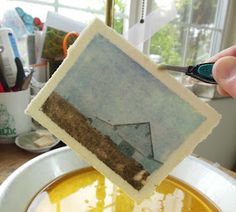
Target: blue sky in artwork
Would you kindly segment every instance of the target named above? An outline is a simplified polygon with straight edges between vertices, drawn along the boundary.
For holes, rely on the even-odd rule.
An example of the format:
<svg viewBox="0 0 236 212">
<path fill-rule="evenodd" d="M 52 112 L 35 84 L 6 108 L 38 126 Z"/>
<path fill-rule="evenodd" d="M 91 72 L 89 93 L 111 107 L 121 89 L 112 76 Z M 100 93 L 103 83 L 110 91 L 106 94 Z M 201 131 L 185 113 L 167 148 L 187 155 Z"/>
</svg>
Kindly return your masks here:
<svg viewBox="0 0 236 212">
<path fill-rule="evenodd" d="M 97 33 L 66 75 L 54 90 L 75 107 L 79 109 L 84 115 L 91 118 L 96 117 L 112 125 L 117 125 L 141 123 L 150 123 L 150 127 L 154 157 L 156 161 L 164 162 L 170 153 L 178 147 L 195 129 L 201 125 L 205 118 L 200 114 L 188 103 L 182 99 L 147 71 L 140 65 L 107 39 Z M 131 127 L 130 130 L 138 130 Z M 100 131 L 104 131 L 101 127 Z"/>
</svg>

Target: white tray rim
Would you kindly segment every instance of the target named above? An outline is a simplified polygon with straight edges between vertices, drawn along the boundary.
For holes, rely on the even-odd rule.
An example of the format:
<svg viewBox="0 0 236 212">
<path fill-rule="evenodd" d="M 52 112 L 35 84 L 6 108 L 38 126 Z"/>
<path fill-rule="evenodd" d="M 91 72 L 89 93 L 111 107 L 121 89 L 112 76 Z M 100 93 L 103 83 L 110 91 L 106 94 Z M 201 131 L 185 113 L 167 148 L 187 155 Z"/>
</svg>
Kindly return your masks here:
<svg viewBox="0 0 236 212">
<path fill-rule="evenodd" d="M 24 164 L 16 170 L 4 181 L 0 187 L 0 211 L 3 212 L 13 211 L 20 212 L 25 210 L 34 195 L 46 185 L 56 178 L 69 172 L 83 168 L 89 165 L 81 159 L 81 158 L 68 147 L 62 147 L 38 156 Z M 178 178 L 205 195 L 222 211 L 233 211 L 236 207 L 236 180 L 216 167 L 204 161 L 193 156 L 187 156 L 170 174 L 170 175 Z M 28 181 L 22 184 L 22 179 L 32 178 L 30 177 L 37 178 L 36 181 Z M 7 204 L 10 202 L 14 202 L 14 204 Z"/>
</svg>

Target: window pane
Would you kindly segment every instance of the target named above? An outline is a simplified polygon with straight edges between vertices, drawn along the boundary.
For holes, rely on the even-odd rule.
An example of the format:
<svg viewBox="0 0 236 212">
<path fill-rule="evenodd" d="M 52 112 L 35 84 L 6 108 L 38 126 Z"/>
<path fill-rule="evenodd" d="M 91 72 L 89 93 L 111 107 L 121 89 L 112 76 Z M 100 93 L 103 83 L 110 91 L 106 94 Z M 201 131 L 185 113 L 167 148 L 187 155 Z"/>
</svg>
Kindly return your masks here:
<svg viewBox="0 0 236 212">
<path fill-rule="evenodd" d="M 105 15 L 95 14 L 90 13 L 92 12 L 86 12 L 78 10 L 62 8 L 59 8 L 58 13 L 65 16 L 75 20 L 77 20 L 83 23 L 87 24 L 92 20 L 96 17 L 95 16 L 103 21 L 105 21 Z"/>
<path fill-rule="evenodd" d="M 203 62 L 205 60 L 210 57 L 210 49 L 212 34 L 212 30 L 200 29 L 194 28 L 190 28 L 189 39 L 187 51 L 187 64 L 195 64 Z"/>
<path fill-rule="evenodd" d="M 175 0 L 175 4 L 177 12 L 177 15 L 175 21 L 181 22 L 183 23 L 187 23 L 189 19 L 191 4 L 192 0 Z M 169 4 L 168 1 L 164 0 L 152 0 L 152 10 L 155 10 L 161 7 L 161 8 L 166 6 L 166 4 Z"/>
<path fill-rule="evenodd" d="M 176 0 L 176 6 L 177 14 L 176 21 L 183 23 L 187 23 L 189 22 L 189 18 L 190 14 L 191 4 L 192 0 Z"/>
<path fill-rule="evenodd" d="M 106 0 L 75 0 L 77 1 L 73 0 L 59 0 L 59 4 L 60 4 L 72 7 L 80 8 L 84 9 L 88 9 L 102 12 L 103 13 L 104 11 Z"/>
<path fill-rule="evenodd" d="M 114 7 L 114 29 L 121 34 L 123 33 L 124 27 L 124 22 L 127 22 L 128 20 L 128 14 L 126 14 L 127 12 L 127 8 L 129 7 L 130 1 L 124 0 L 115 0 Z"/>
<path fill-rule="evenodd" d="M 215 16 L 217 5 L 218 0 L 193 0 L 192 17 L 192 23 L 197 25 L 214 26 Z"/>
<path fill-rule="evenodd" d="M 54 3 L 56 1 L 54 0 L 34 0 L 34 2 L 45 3 Z M 31 0 L 27 0 L 29 1 Z"/>
<path fill-rule="evenodd" d="M 33 17 L 39 17 L 43 23 L 46 19 L 47 13 L 49 11 L 54 11 L 54 7 L 52 6 L 45 5 L 34 3 L 25 2 L 19 1 L 14 1 L 14 7 L 21 7 L 25 12 Z"/>
<path fill-rule="evenodd" d="M 175 20 L 184 24 L 185 23 L 190 23 L 200 25 L 214 26 L 215 16 L 216 11 L 217 7 L 217 4 L 219 0 L 175 0 L 175 3 L 177 12 L 177 16 Z M 152 10 L 158 9 L 160 7 L 166 4 L 168 4 L 168 1 L 164 0 L 152 0 Z"/>
<path fill-rule="evenodd" d="M 186 35 L 186 30 L 182 27 L 173 23 L 170 23 L 165 26 L 158 32 L 153 35 L 151 39 L 150 54 L 153 54 L 160 55 L 160 58 L 161 62 L 169 64 L 181 65 L 185 39 Z"/>
</svg>

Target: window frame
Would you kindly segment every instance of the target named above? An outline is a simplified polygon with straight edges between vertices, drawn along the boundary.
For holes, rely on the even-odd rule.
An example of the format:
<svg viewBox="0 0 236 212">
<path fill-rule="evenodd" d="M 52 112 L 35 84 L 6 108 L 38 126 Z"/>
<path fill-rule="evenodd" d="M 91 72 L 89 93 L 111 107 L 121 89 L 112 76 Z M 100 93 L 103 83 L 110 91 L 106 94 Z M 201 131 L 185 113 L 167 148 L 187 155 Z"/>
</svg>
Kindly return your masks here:
<svg viewBox="0 0 236 212">
<path fill-rule="evenodd" d="M 215 18 L 215 22 L 214 27 L 197 26 L 191 23 L 192 11 L 192 2 L 191 5 L 189 18 L 187 23 L 180 23 L 182 28 L 183 26 L 186 30 L 186 36 L 183 49 L 182 61 L 182 65 L 186 65 L 187 59 L 187 53 L 189 37 L 190 29 L 192 27 L 197 27 L 200 29 L 204 29 L 211 30 L 212 34 L 210 48 L 210 52 L 209 52 L 211 56 L 219 52 L 222 44 L 222 39 L 224 31 L 224 27 L 227 16 L 227 12 L 229 8 L 229 0 L 218 0 Z M 130 0 L 130 4 L 128 5 L 124 15 L 124 25 L 123 32 L 126 31 L 140 20 L 142 1 Z M 59 0 L 55 0 L 51 2 L 32 0 L 13 0 L 15 1 L 22 2 L 35 3 L 35 4 L 51 6 L 53 7 L 55 12 L 58 12 L 60 8 L 72 9 L 80 11 L 92 13 L 105 15 L 100 11 L 92 9 L 88 9 L 80 8 L 76 6 L 72 6 L 61 4 L 60 5 Z M 151 38 L 139 46 L 139 48 L 142 52 L 148 55 L 149 53 Z M 152 10 L 152 1 L 146 0 L 146 4 L 144 10 L 145 15 L 149 14 Z"/>
<path fill-rule="evenodd" d="M 95 13 L 100 15 L 104 15 L 106 14 L 98 10 L 90 9 L 86 9 L 74 6 L 65 5 L 60 3 L 59 4 L 59 0 L 52 0 L 55 2 L 51 2 L 32 0 L 13 0 L 11 1 L 30 3 L 41 5 L 51 6 L 54 7 L 54 12 L 57 12 L 58 13 L 59 8 L 72 9 L 81 11 L 86 12 Z"/>
<path fill-rule="evenodd" d="M 182 65 L 188 65 L 187 62 L 187 52 L 189 40 L 189 35 L 191 27 L 195 27 L 200 29 L 204 29 L 211 30 L 212 32 L 210 48 L 209 54 L 212 56 L 221 50 L 223 35 L 225 28 L 225 24 L 227 17 L 227 12 L 229 8 L 229 0 L 218 0 L 217 5 L 215 17 L 214 27 L 210 27 L 202 26 L 194 24 L 191 23 L 192 12 L 192 8 L 193 4 L 191 3 L 190 13 L 189 15 L 188 22 L 186 23 L 179 23 L 180 25 L 186 29 L 186 36 L 183 49 L 182 62 L 181 66 Z M 130 0 L 130 10 L 129 23 L 129 27 L 133 25 L 139 21 L 141 8 L 141 1 L 134 0 Z M 151 40 L 152 39 L 148 40 L 142 44 L 140 50 L 146 54 L 149 54 L 149 49 Z M 152 1 L 146 0 L 145 13 L 145 15 L 149 14 L 152 10 Z M 124 30 L 128 30 L 127 28 Z"/>
</svg>

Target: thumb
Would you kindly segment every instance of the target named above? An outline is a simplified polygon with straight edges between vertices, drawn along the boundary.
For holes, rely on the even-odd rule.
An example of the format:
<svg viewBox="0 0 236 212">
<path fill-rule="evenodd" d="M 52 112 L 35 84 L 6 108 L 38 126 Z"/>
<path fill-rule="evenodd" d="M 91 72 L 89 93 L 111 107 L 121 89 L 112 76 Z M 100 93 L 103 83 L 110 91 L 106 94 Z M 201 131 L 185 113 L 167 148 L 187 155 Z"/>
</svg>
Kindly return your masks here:
<svg viewBox="0 0 236 212">
<path fill-rule="evenodd" d="M 219 90 L 223 92 L 220 93 L 231 95 L 231 96 L 236 99 L 236 57 L 231 56 L 228 56 L 221 58 L 215 62 L 213 69 L 213 76 L 214 78 L 217 82 L 220 88 Z"/>
</svg>

